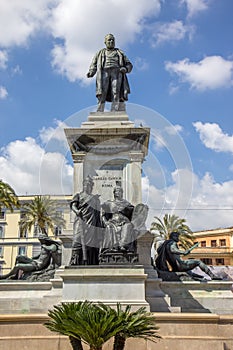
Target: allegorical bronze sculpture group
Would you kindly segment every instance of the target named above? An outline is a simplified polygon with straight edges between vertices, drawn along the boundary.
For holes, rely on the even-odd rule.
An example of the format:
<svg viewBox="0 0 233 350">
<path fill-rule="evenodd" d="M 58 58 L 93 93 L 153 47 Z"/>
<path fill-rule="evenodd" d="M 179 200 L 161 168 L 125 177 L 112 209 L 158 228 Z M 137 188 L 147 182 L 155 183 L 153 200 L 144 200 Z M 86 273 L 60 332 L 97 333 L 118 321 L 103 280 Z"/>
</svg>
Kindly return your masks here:
<svg viewBox="0 0 233 350">
<path fill-rule="evenodd" d="M 100 196 L 92 194 L 93 187 L 94 183 L 91 177 L 88 176 L 83 182 L 83 191 L 74 195 L 70 205 L 76 216 L 74 224 L 74 235 L 72 247 L 72 251 L 70 265 L 98 265 L 99 261 L 103 263 L 111 260 L 114 264 L 115 257 L 119 263 L 136 261 L 136 242 L 138 235 L 146 231 L 145 226 L 145 222 L 147 217 L 148 207 L 143 204 L 133 205 L 123 198 L 123 189 L 119 183 L 113 190 L 114 199 L 106 201 L 101 206 L 100 201 Z"/>
</svg>

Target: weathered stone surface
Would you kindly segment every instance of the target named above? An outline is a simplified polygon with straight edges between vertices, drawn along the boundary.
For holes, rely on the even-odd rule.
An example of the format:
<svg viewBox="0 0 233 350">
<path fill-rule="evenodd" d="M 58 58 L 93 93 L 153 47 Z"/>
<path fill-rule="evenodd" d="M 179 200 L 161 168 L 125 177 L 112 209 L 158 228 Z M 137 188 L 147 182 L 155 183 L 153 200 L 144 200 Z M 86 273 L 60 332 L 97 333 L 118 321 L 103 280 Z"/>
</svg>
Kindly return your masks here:
<svg viewBox="0 0 233 350">
<path fill-rule="evenodd" d="M 151 350 L 153 349 L 166 350 L 170 349 L 175 350 L 198 350 L 203 348 L 206 350 L 231 350 L 233 347 L 233 341 L 232 337 L 233 331 L 233 316 L 221 316 L 214 314 L 188 314 L 166 313 L 153 313 L 156 317 L 156 323 L 159 328 L 159 333 L 162 337 L 156 344 L 146 340 L 129 338 L 126 342 L 125 350 Z M 26 314 L 22 315 L 0 315 L 0 350 L 10 349 L 39 350 L 43 349 L 50 350 L 71 349 L 68 337 L 63 336 L 49 331 L 43 324 L 49 319 L 46 314 Z M 112 349 L 112 340 L 104 345 L 103 350 L 108 350 Z M 84 343 L 84 350 L 89 349 Z"/>
<path fill-rule="evenodd" d="M 146 275 L 142 266 L 128 265 L 117 266 L 114 265 L 110 267 L 101 266 L 97 267 L 81 267 L 77 268 L 73 267 L 66 267 L 57 271 L 57 274 L 62 278 L 63 282 L 62 301 L 74 301 L 81 300 L 100 301 L 112 305 L 116 305 L 117 302 L 121 302 L 124 305 L 131 304 L 133 308 L 144 306 L 149 310 L 149 305 L 145 299 L 145 282 L 147 275 Z"/>
</svg>

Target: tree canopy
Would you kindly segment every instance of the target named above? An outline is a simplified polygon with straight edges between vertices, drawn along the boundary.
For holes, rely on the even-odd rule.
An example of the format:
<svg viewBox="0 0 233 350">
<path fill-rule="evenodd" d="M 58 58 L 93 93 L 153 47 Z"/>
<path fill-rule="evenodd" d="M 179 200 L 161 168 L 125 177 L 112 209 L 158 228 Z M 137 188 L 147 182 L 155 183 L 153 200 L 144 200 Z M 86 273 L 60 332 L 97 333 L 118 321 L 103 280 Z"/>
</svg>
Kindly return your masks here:
<svg viewBox="0 0 233 350">
<path fill-rule="evenodd" d="M 31 201 L 22 205 L 23 216 L 19 223 L 21 230 L 26 230 L 30 231 L 33 226 L 34 230 L 40 233 L 48 234 L 49 227 L 52 231 L 56 226 L 61 227 L 65 227 L 65 220 L 60 214 L 58 205 L 56 201 L 50 199 L 50 197 L 44 196 L 35 196 L 35 198 Z"/>
<path fill-rule="evenodd" d="M 52 331 L 60 333 L 69 337 L 73 350 L 83 350 L 82 343 L 83 342 L 89 345 L 90 350 L 101 350 L 104 343 L 114 336 L 113 350 L 123 350 L 124 348 L 126 339 L 130 337 L 138 337 L 154 341 L 160 337 L 157 333 L 158 328 L 156 327 L 155 318 L 152 314 L 146 312 L 145 308 L 141 308 L 131 313 L 131 306 L 127 305 L 124 310 L 118 302 L 116 310 L 102 303 L 95 304 L 88 301 L 80 302 L 63 303 L 59 305 L 55 306 L 53 310 L 49 310 L 48 315 L 51 318 L 44 325 Z"/>
<path fill-rule="evenodd" d="M 18 198 L 15 192 L 11 186 L 7 183 L 0 180 L 0 210 L 2 210 L 4 208 L 8 208 L 12 213 L 14 209 L 19 207 L 20 204 L 19 203 Z"/>
<path fill-rule="evenodd" d="M 151 230 L 153 234 L 153 231 L 157 231 L 164 240 L 170 239 L 169 238 L 169 236 L 171 232 L 179 232 L 180 234 L 180 245 L 185 249 L 186 249 L 192 246 L 194 241 L 194 237 L 192 231 L 188 225 L 186 224 L 186 220 L 175 215 L 165 214 L 162 220 L 159 217 L 155 216 L 155 220 L 156 221 L 152 222 L 150 230 Z"/>
</svg>

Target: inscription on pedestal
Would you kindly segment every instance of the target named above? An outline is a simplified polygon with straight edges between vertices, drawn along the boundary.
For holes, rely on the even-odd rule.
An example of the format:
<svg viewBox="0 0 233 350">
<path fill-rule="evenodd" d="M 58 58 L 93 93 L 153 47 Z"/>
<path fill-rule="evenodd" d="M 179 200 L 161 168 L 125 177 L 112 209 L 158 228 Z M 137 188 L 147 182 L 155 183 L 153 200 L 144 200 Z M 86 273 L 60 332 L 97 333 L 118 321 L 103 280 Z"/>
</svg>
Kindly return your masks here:
<svg viewBox="0 0 233 350">
<path fill-rule="evenodd" d="M 122 170 L 96 170 L 97 176 L 93 176 L 94 186 L 94 192 L 98 194 L 101 194 L 101 201 L 105 201 L 113 198 L 113 190 L 114 188 L 118 182 L 122 183 Z"/>
</svg>

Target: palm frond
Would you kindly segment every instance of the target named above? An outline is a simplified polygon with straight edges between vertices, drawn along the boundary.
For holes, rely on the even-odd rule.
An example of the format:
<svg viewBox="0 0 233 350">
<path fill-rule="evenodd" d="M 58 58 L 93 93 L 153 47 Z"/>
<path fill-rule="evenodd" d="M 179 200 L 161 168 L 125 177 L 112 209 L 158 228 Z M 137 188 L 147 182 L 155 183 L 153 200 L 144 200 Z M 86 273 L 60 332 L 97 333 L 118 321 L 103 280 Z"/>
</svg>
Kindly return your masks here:
<svg viewBox="0 0 233 350">
<path fill-rule="evenodd" d="M 6 208 L 13 212 L 14 208 L 18 208 L 20 206 L 17 195 L 16 194 L 12 187 L 7 183 L 6 183 L 1 180 L 0 181 L 0 211 L 2 208 Z"/>
<path fill-rule="evenodd" d="M 47 234 L 48 228 L 53 230 L 55 226 L 63 227 L 65 226 L 65 222 L 64 218 L 58 215 L 58 207 L 56 202 L 50 199 L 50 197 L 42 196 L 36 196 L 32 201 L 23 205 L 23 209 L 24 215 L 22 219 L 20 220 L 19 224 L 22 230 L 26 230 L 31 231 L 32 227 L 36 227 L 41 232 Z"/>
<path fill-rule="evenodd" d="M 160 234 L 161 237 L 165 240 L 169 239 L 169 236 L 171 232 L 179 232 L 180 234 L 180 246 L 181 246 L 185 249 L 186 249 L 192 246 L 194 241 L 194 237 L 192 231 L 188 225 L 186 224 L 186 220 L 175 215 L 165 214 L 162 220 L 159 217 L 155 216 L 155 220 L 151 225 L 151 230 L 156 231 Z"/>
<path fill-rule="evenodd" d="M 96 305 L 88 301 L 84 302 L 72 303 L 66 303 L 56 306 L 55 305 L 53 310 L 49 310 L 48 315 L 51 319 L 45 323 L 45 326 L 52 331 L 56 332 L 72 337 L 80 339 L 94 349 L 98 349 L 108 340 L 116 334 L 116 332 L 122 330 L 122 323 L 117 319 L 116 314 L 113 309 L 108 306 Z"/>
<path fill-rule="evenodd" d="M 146 311 L 145 307 L 142 307 L 135 311 L 131 312 L 131 306 L 127 305 L 124 310 L 119 302 L 115 312 L 117 317 L 120 321 L 123 327 L 117 332 L 114 338 L 114 350 L 123 350 L 125 345 L 126 339 L 131 337 L 136 338 L 136 337 L 145 339 L 149 339 L 154 342 L 160 337 L 158 333 L 157 334 L 158 328 L 155 323 L 155 317 Z"/>
</svg>

